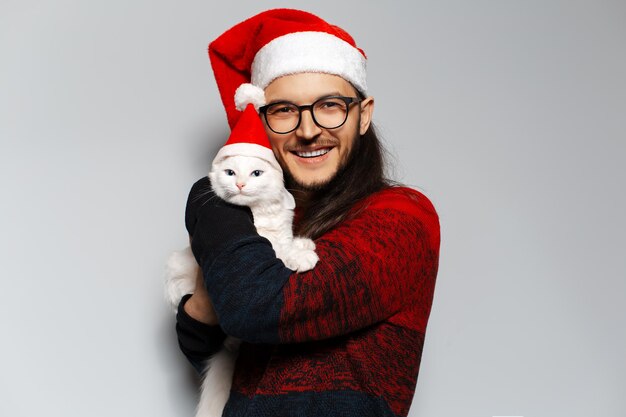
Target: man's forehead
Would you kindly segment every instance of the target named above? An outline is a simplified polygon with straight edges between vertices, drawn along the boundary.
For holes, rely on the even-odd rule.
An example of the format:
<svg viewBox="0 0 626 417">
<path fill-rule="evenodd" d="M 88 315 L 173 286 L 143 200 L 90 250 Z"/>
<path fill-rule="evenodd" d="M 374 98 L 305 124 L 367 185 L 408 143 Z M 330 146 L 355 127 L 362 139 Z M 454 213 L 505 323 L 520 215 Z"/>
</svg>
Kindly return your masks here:
<svg viewBox="0 0 626 417">
<path fill-rule="evenodd" d="M 276 79 L 265 88 L 265 96 L 268 103 L 274 101 L 280 100 L 297 101 L 312 101 L 323 96 L 336 95 L 352 96 L 356 94 L 354 87 L 346 80 L 336 75 L 321 73 L 300 73 L 283 76 Z"/>
</svg>

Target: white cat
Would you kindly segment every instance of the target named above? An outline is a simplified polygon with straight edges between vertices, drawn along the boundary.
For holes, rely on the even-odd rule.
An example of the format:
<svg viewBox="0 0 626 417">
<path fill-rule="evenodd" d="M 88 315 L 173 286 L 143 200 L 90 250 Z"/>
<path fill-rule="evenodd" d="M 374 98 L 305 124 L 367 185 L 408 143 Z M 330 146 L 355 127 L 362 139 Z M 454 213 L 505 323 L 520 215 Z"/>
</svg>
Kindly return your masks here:
<svg viewBox="0 0 626 417">
<path fill-rule="evenodd" d="M 282 173 L 264 159 L 248 156 L 230 156 L 213 165 L 209 177 L 214 191 L 217 196 L 232 204 L 250 206 L 258 234 L 269 240 L 277 255 L 287 267 L 295 271 L 302 272 L 312 269 L 318 261 L 314 242 L 306 238 L 294 238 L 292 231 L 293 211 L 295 207 L 293 196 L 285 189 Z M 206 367 L 196 417 L 220 417 L 229 396 L 237 353 L 241 341 L 228 335 L 222 349 L 208 360 Z M 199 267 L 189 247 L 181 251 L 174 252 L 168 260 L 166 267 L 166 290 L 168 299 L 175 309 L 183 295 L 194 292 Z"/>
</svg>

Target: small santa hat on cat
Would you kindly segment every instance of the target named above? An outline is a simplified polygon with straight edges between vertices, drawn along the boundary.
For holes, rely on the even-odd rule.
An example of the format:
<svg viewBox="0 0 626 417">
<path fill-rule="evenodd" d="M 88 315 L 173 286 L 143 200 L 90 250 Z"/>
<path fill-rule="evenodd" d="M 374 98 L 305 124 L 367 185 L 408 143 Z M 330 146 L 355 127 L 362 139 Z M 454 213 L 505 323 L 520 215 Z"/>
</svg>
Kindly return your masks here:
<svg viewBox="0 0 626 417">
<path fill-rule="evenodd" d="M 227 141 L 224 145 L 218 152 L 213 161 L 213 166 L 228 157 L 233 156 L 250 156 L 260 158 L 265 160 L 282 173 L 282 169 L 278 163 L 272 150 L 270 142 L 259 115 L 252 104 L 248 104 L 244 111 L 233 128 Z"/>
<path fill-rule="evenodd" d="M 361 93 L 366 94 L 366 57 L 364 52 L 356 46 L 354 39 L 342 29 L 323 20 L 314 14 L 294 9 L 272 9 L 260 13 L 234 26 L 209 44 L 208 53 L 223 104 L 226 110 L 229 126 L 233 129 L 243 110 L 252 102 L 257 109 L 265 104 L 264 89 L 275 79 L 284 75 L 308 72 L 326 73 L 340 76 L 349 82 Z"/>
</svg>

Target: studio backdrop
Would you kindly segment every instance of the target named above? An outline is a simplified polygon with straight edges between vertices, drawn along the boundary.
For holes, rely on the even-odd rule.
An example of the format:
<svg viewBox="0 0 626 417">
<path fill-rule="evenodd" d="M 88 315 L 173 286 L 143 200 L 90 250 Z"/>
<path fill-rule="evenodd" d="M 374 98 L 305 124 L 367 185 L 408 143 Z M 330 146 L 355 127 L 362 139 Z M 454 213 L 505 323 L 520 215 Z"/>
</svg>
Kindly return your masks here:
<svg viewBox="0 0 626 417">
<path fill-rule="evenodd" d="M 265 9 L 279 6 L 306 9 L 351 32 L 368 57 L 368 84 L 375 101 L 374 119 L 387 146 L 394 178 L 427 194 L 440 214 L 442 242 L 439 272 L 411 417 L 505 416 L 624 417 L 626 288 L 625 223 L 626 3 L 617 1 L 344 1 L 238 2 L 115 0 L 105 2 L 5 0 L 0 5 L 0 260 L 3 269 L 0 280 L 0 415 L 9 417 L 192 416 L 198 392 L 192 369 L 177 347 L 173 313 L 163 297 L 163 266 L 169 253 L 188 244 L 183 212 L 190 186 L 207 172 L 211 158 L 228 136 L 226 119 L 207 57 L 207 44 L 232 25 Z"/>
</svg>

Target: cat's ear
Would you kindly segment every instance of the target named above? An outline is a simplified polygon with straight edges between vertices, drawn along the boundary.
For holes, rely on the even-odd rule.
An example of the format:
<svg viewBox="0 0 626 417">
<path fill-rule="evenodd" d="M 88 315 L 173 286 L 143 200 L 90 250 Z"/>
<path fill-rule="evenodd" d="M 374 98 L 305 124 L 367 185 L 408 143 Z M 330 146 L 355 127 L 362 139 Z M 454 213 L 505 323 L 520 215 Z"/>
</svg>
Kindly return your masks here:
<svg viewBox="0 0 626 417">
<path fill-rule="evenodd" d="M 283 191 L 283 203 L 286 208 L 291 210 L 295 209 L 295 200 L 293 196 L 285 189 Z"/>
</svg>

